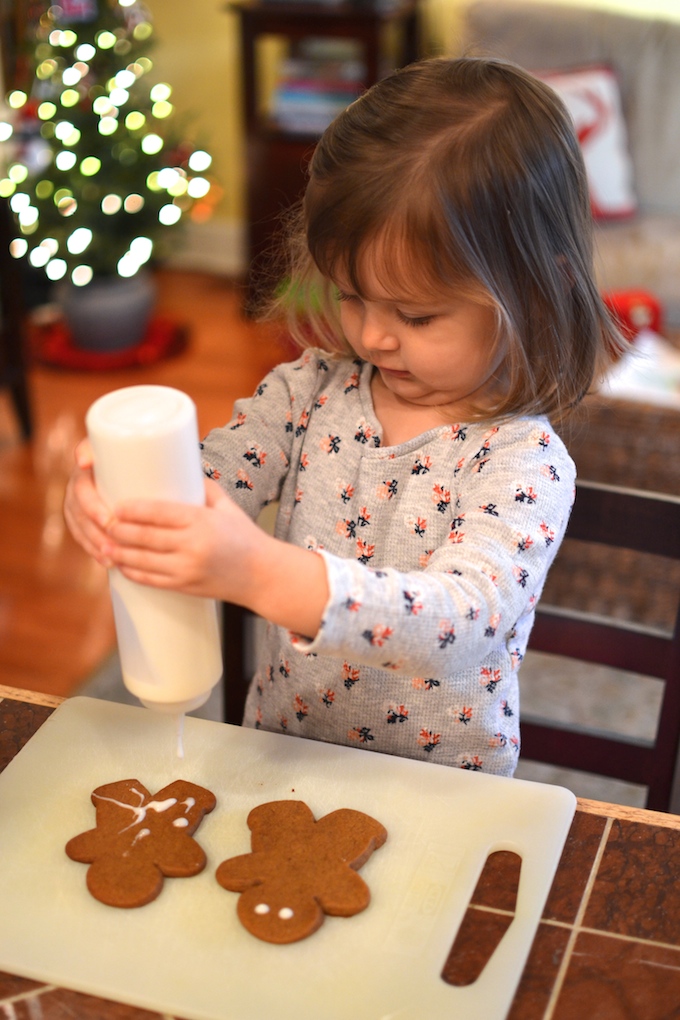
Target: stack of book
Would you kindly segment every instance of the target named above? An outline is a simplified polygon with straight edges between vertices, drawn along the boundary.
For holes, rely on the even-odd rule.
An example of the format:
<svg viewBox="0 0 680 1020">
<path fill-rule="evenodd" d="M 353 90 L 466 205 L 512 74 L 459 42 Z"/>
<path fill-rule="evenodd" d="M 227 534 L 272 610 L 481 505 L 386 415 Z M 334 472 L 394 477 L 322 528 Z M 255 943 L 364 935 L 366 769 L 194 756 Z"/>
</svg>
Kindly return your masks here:
<svg viewBox="0 0 680 1020">
<path fill-rule="evenodd" d="M 352 60 L 339 61 L 299 58 L 284 61 L 281 66 L 281 74 L 273 95 L 272 108 L 273 118 L 280 129 L 290 133 L 320 134 L 337 115 L 361 94 L 364 71 L 361 62 Z"/>
</svg>

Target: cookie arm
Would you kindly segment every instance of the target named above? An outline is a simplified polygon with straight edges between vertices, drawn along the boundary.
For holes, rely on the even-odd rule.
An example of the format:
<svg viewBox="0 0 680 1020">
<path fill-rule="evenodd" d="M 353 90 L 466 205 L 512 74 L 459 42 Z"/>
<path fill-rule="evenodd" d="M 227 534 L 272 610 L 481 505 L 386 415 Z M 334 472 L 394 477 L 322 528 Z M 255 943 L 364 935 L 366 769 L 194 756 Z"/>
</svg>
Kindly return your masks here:
<svg viewBox="0 0 680 1020">
<path fill-rule="evenodd" d="M 263 879 L 262 870 L 262 856 L 256 853 L 249 853 L 234 857 L 222 861 L 216 871 L 216 878 L 219 884 L 229 891 L 242 892 L 250 887 L 261 883 Z"/>
<path fill-rule="evenodd" d="M 156 839 L 153 857 L 154 862 L 163 875 L 169 878 L 194 876 L 203 870 L 207 861 L 206 855 L 200 844 L 184 831 L 163 834 Z"/>
<path fill-rule="evenodd" d="M 362 867 L 374 851 L 383 845 L 387 838 L 387 831 L 381 823 L 365 813 L 352 809 L 343 808 L 330 813 L 317 821 L 314 829 L 332 844 L 334 853 L 356 870 Z"/>
<path fill-rule="evenodd" d="M 371 897 L 369 888 L 362 878 L 351 867 L 342 866 L 320 879 L 314 893 L 314 897 L 326 915 L 350 917 L 364 910 L 369 905 Z"/>
<path fill-rule="evenodd" d="M 72 837 L 67 843 L 65 847 L 65 851 L 69 858 L 80 863 L 91 863 L 101 851 L 102 847 L 101 833 L 95 828 Z"/>
</svg>

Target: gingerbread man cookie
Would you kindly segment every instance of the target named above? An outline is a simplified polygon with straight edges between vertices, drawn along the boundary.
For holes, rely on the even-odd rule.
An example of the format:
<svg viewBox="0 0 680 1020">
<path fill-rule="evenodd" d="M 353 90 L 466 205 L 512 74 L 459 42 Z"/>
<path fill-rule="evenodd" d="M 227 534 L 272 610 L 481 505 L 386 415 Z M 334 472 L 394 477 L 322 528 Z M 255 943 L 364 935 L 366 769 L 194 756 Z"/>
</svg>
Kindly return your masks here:
<svg viewBox="0 0 680 1020">
<path fill-rule="evenodd" d="M 238 917 L 246 929 L 260 939 L 274 943 L 290 943 L 311 935 L 323 923 L 324 915 L 351 916 L 365 909 L 370 901 L 370 889 L 356 872 L 387 839 L 387 831 L 379 822 L 364 813 L 351 809 L 336 810 L 316 821 L 309 807 L 301 801 L 275 801 L 258 806 L 249 813 L 247 822 L 252 833 L 251 840 L 252 852 L 226 860 L 219 865 L 216 874 L 217 881 L 228 890 L 241 893 L 237 906 Z"/>
<path fill-rule="evenodd" d="M 90 864 L 86 880 L 90 893 L 103 903 L 118 907 L 139 907 L 155 899 L 161 891 L 165 877 L 190 877 L 202 871 L 206 863 L 205 853 L 192 837 L 205 814 L 213 810 L 217 800 L 211 791 L 189 782 L 178 780 L 163 788 L 153 797 L 138 780 L 130 778 L 99 787 L 90 795 L 96 809 L 96 828 L 73 837 L 66 845 L 66 853 L 72 860 Z"/>
</svg>

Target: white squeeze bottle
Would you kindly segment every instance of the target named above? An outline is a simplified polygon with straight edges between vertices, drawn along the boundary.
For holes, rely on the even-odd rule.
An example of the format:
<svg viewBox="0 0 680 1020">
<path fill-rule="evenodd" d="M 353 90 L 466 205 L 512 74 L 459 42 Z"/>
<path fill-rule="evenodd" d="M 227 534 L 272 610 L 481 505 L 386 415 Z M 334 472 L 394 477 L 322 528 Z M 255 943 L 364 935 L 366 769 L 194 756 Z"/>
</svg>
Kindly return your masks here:
<svg viewBox="0 0 680 1020">
<path fill-rule="evenodd" d="M 185 393 L 165 386 L 141 385 L 114 390 L 93 402 L 86 415 L 87 432 L 93 451 L 95 480 L 99 494 L 110 508 L 128 499 L 158 499 L 200 505 L 205 501 L 195 405 Z M 133 583 L 114 568 L 108 572 L 124 684 L 146 707 L 180 716 L 203 705 L 223 673 L 216 605 L 215 601 Z"/>
</svg>

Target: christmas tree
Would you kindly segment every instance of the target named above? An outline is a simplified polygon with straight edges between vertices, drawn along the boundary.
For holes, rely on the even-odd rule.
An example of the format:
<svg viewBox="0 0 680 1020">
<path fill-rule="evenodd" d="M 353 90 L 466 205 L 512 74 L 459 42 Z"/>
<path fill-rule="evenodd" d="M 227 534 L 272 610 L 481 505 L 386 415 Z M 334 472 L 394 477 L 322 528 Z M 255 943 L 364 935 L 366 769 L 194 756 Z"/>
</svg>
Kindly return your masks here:
<svg viewBox="0 0 680 1020">
<path fill-rule="evenodd" d="M 149 259 L 163 254 L 172 231 L 185 213 L 204 220 L 211 210 L 211 181 L 205 174 L 211 163 L 211 155 L 172 135 L 173 110 L 171 86 L 152 81 L 150 52 L 153 33 L 150 14 L 139 0 L 63 0 L 45 10 L 35 25 L 26 89 L 15 88 L 6 99 L 14 115 L 0 122 L 0 139 L 9 155 L 4 172 L 0 172 L 0 196 L 9 200 L 18 228 L 10 249 L 13 255 L 43 269 L 51 281 L 69 279 L 77 286 L 85 286 L 94 278 L 134 276 Z"/>
</svg>

